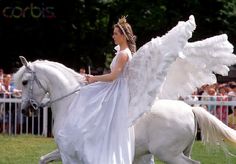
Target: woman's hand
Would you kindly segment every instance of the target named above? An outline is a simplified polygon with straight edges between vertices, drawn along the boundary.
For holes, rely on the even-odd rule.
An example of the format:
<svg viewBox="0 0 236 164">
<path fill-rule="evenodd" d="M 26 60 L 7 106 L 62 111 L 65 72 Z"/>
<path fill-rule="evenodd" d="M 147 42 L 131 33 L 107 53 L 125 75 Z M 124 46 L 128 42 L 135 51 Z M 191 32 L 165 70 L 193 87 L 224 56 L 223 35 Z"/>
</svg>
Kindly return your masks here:
<svg viewBox="0 0 236 164">
<path fill-rule="evenodd" d="M 93 83 L 97 81 L 95 76 L 91 75 L 86 75 L 86 79 L 89 84 L 92 83 Z"/>
</svg>

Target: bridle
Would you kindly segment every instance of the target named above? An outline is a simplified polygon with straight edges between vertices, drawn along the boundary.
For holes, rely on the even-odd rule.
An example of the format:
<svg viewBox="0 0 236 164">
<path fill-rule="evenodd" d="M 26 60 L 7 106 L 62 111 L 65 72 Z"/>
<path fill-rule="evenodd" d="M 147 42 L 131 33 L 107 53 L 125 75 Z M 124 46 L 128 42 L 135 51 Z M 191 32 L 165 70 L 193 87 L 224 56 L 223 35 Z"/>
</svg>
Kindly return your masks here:
<svg viewBox="0 0 236 164">
<path fill-rule="evenodd" d="M 39 102 L 33 98 L 33 87 L 34 81 L 38 86 L 38 87 L 45 91 L 44 92 L 44 97 L 47 93 L 48 95 L 48 90 L 44 87 L 38 78 L 35 71 L 34 71 L 29 67 L 27 65 L 26 70 L 26 71 L 32 75 L 29 81 L 30 82 L 29 93 L 28 92 L 29 97 L 21 100 L 23 101 L 21 102 L 30 102 L 30 104 L 36 112 L 37 111 L 45 107 L 49 107 L 52 104 L 65 98 L 79 91 L 80 91 L 80 86 L 78 86 L 71 92 L 65 95 L 60 97 L 53 100 L 50 100 L 50 99 L 46 102 L 45 103 L 41 102 Z"/>
</svg>

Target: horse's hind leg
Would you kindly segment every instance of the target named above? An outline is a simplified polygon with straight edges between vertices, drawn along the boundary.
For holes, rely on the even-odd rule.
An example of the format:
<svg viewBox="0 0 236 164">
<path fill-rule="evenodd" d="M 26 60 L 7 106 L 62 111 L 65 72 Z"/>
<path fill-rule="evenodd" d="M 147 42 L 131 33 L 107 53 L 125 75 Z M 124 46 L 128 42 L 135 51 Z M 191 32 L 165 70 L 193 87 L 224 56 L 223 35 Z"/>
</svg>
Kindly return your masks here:
<svg viewBox="0 0 236 164">
<path fill-rule="evenodd" d="M 46 164 L 53 161 L 57 161 L 61 160 L 61 158 L 60 153 L 58 149 L 54 150 L 54 151 L 47 154 L 41 157 L 40 158 L 39 164 Z"/>
<path fill-rule="evenodd" d="M 200 162 L 198 161 L 193 160 L 184 155 L 185 154 L 180 154 L 180 155 L 175 157 L 171 157 L 166 160 L 163 161 L 167 164 L 200 164 Z"/>
<path fill-rule="evenodd" d="M 192 143 L 188 145 L 186 149 L 183 151 L 184 155 L 190 158 L 192 151 L 193 143 L 195 142 L 192 142 Z"/>
<path fill-rule="evenodd" d="M 139 157 L 136 157 L 133 162 L 133 164 L 155 164 L 154 160 L 154 156 L 151 154 L 147 154 Z"/>
<path fill-rule="evenodd" d="M 188 145 L 184 151 L 183 150 L 184 155 L 190 158 L 192 152 L 192 148 L 195 141 L 195 139 L 197 135 L 198 126 L 197 125 L 197 120 L 194 115 L 195 124 L 194 131 L 192 138 L 193 136 L 192 140 Z"/>
</svg>

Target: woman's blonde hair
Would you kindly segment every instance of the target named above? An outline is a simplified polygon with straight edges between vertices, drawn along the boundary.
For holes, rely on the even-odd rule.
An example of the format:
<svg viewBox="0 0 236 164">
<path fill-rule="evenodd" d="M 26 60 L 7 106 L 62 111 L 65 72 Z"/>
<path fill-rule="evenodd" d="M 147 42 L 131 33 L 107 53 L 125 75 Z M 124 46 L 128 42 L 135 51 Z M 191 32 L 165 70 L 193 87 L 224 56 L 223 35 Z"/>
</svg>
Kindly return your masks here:
<svg viewBox="0 0 236 164">
<path fill-rule="evenodd" d="M 128 16 L 124 16 L 122 17 L 118 20 L 117 24 L 114 25 L 114 27 L 118 27 L 123 35 L 126 37 L 128 45 L 129 48 L 132 53 L 132 54 L 136 52 L 136 37 L 133 33 L 133 31 L 131 25 L 127 22 L 126 17 Z"/>
</svg>

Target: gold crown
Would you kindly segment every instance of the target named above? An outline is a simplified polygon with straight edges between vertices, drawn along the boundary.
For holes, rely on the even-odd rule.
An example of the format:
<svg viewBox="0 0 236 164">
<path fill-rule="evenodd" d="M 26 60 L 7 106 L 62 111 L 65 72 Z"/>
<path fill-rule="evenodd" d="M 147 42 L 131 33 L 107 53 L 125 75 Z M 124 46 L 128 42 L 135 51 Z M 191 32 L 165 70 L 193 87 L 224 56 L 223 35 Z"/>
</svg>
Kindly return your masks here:
<svg viewBox="0 0 236 164">
<path fill-rule="evenodd" d="M 122 16 L 120 19 L 119 17 L 118 24 L 124 24 L 128 21 L 126 21 L 127 16 Z"/>
</svg>

